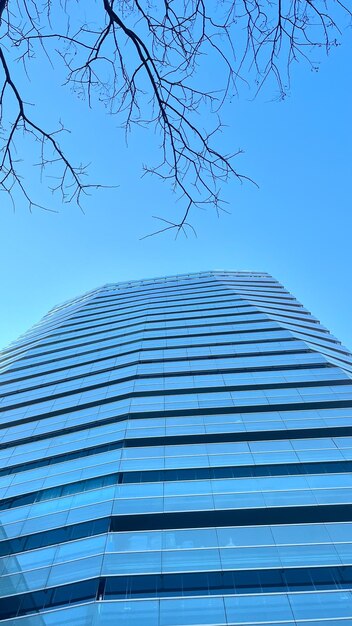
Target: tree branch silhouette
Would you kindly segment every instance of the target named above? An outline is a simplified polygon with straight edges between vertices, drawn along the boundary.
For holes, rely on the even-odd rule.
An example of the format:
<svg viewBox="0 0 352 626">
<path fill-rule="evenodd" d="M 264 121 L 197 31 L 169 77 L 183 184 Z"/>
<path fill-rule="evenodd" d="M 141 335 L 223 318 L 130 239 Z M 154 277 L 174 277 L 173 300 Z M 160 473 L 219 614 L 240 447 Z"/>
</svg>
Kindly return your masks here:
<svg viewBox="0 0 352 626">
<path fill-rule="evenodd" d="M 156 164 L 144 165 L 142 170 L 168 183 L 181 201 L 181 217 L 165 222 L 165 230 L 175 229 L 176 233 L 193 230 L 191 213 L 194 208 L 215 207 L 217 212 L 225 210 L 222 190 L 225 183 L 233 178 L 241 182 L 252 180 L 234 166 L 240 149 L 227 154 L 218 149 L 218 136 L 223 130 L 221 115 L 223 105 L 245 84 L 258 93 L 266 82 L 277 85 L 278 98 L 284 98 L 289 91 L 291 70 L 295 62 L 305 61 L 313 71 L 319 67 L 312 55 L 323 50 L 327 53 L 338 45 L 342 30 L 351 18 L 351 10 L 339 0 L 241 0 L 207 3 L 203 0 L 166 0 L 154 4 L 148 0 L 99 0 L 87 9 L 82 0 L 0 0 L 0 66 L 2 73 L 0 88 L 1 157 L 0 170 L 0 187 L 13 201 L 18 190 L 31 208 L 43 204 L 32 198 L 27 181 L 21 173 L 21 162 L 17 159 L 16 144 L 22 136 L 33 141 L 40 153 L 38 165 L 43 176 L 51 175 L 58 182 L 50 190 L 60 193 L 62 202 L 81 204 L 82 197 L 96 184 L 86 184 L 87 165 L 74 165 L 58 140 L 67 128 L 60 121 L 54 133 L 45 129 L 24 101 L 25 75 L 30 75 L 32 65 L 44 54 L 53 65 L 62 62 L 66 73 L 66 83 L 79 98 L 85 98 L 90 108 L 103 104 L 111 114 L 119 116 L 127 138 L 135 125 L 150 128 L 159 136 L 160 161 Z M 206 70 L 209 58 L 219 69 L 216 76 L 209 76 Z M 16 81 L 12 68 L 16 62 Z M 18 66 L 24 71 L 19 79 Z"/>
</svg>

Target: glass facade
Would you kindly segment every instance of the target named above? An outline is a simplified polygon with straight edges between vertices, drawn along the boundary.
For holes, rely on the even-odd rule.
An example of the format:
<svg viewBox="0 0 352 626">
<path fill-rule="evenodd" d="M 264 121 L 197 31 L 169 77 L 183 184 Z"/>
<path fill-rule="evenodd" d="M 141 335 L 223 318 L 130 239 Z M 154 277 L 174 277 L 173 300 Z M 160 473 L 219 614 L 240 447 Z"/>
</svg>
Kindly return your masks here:
<svg viewBox="0 0 352 626">
<path fill-rule="evenodd" d="M 2 353 L 0 364 L 0 626 L 190 626 L 211 625 L 342 626 L 352 623 L 352 359 L 350 352 L 271 276 L 261 272 L 215 271 L 106 285 L 53 309 L 37 325 Z"/>
</svg>

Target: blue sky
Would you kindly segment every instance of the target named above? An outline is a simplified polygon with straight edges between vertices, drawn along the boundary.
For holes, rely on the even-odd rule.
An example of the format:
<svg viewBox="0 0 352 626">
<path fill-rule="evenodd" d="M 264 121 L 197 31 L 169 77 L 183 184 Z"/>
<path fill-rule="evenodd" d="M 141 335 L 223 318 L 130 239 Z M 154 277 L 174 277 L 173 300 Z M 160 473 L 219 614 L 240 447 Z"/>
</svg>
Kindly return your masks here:
<svg viewBox="0 0 352 626">
<path fill-rule="evenodd" d="M 142 236 L 156 228 L 151 216 L 155 213 L 171 220 L 177 207 L 174 195 L 156 180 L 141 178 L 141 164 L 150 157 L 157 159 L 155 140 L 149 129 L 132 134 L 127 148 L 117 119 L 109 117 L 103 110 L 88 111 L 85 105 L 63 89 L 48 94 L 37 70 L 28 89 L 40 95 L 36 110 L 50 124 L 55 118 L 55 111 L 50 102 L 54 97 L 68 126 L 74 129 L 67 143 L 74 156 L 92 162 L 92 178 L 118 184 L 118 188 L 96 193 L 85 203 L 85 215 L 74 206 L 64 206 L 57 214 L 36 210 L 31 215 L 25 206 L 17 206 L 15 212 L 4 206 L 0 213 L 0 248 L 2 304 L 0 310 L 0 347 L 5 346 L 43 316 L 53 305 L 108 282 L 212 269 L 251 269 L 271 272 L 346 345 L 352 349 L 351 306 L 351 281 L 352 79 L 349 72 L 351 47 L 347 36 L 343 45 L 322 61 L 320 72 L 313 73 L 303 66 L 295 70 L 290 98 L 283 102 L 272 101 L 273 94 L 268 87 L 254 102 L 246 92 L 226 106 L 224 117 L 227 127 L 221 140 L 224 148 L 244 148 L 245 154 L 239 157 L 238 168 L 256 180 L 260 188 L 234 182 L 226 186 L 225 194 L 231 214 L 217 218 L 214 211 L 194 213 L 193 222 L 198 236 L 188 238 L 165 235 L 139 240 Z M 29 167 L 26 176 L 33 176 Z"/>
</svg>

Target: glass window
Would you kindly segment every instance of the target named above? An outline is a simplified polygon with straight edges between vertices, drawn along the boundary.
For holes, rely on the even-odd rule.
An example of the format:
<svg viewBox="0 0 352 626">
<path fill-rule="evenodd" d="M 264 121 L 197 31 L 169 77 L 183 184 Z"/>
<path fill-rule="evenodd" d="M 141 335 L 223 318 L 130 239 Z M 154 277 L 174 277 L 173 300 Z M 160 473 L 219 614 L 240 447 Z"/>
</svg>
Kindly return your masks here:
<svg viewBox="0 0 352 626">
<path fill-rule="evenodd" d="M 68 560 L 77 559 L 88 556 L 90 554 L 98 554 L 104 551 L 106 540 L 106 535 L 96 536 L 74 542 L 69 542 L 58 546 L 57 550 L 56 559 L 61 560 Z"/>
<path fill-rule="evenodd" d="M 218 624 L 226 623 L 226 619 L 223 598 L 186 598 L 188 599 L 160 600 L 160 626 L 184 626 Z"/>
<path fill-rule="evenodd" d="M 191 548 L 198 548 L 213 547 L 217 546 L 217 535 L 215 529 L 208 529 L 172 530 L 163 532 L 163 549 L 173 549 L 180 548 L 184 549 Z"/>
<path fill-rule="evenodd" d="M 291 524 L 293 525 L 279 526 L 272 526 L 272 532 L 275 542 L 279 544 L 304 543 L 311 543 L 330 542 L 330 537 L 324 524 Z"/>
<path fill-rule="evenodd" d="M 270 527 L 259 526 L 255 527 L 238 527 L 218 528 L 217 531 L 219 546 L 230 547 L 242 546 L 271 545 L 273 542 L 273 537 Z"/>
<path fill-rule="evenodd" d="M 334 523 L 326 524 L 325 527 L 329 537 L 331 537 L 333 541 L 337 542 L 352 541 L 352 523 L 344 522 L 340 523 Z"/>
<path fill-rule="evenodd" d="M 117 553 L 113 553 L 105 555 L 103 563 L 102 572 L 104 575 L 146 573 L 157 573 L 161 572 L 161 552 L 154 551 L 156 552 L 139 552 Z"/>
<path fill-rule="evenodd" d="M 96 604 L 96 624 L 117 624 L 120 626 L 135 626 L 138 624 L 143 624 L 143 626 L 157 626 L 159 622 L 159 602 L 155 600 L 141 600 L 132 602 L 110 602 L 106 601 Z M 83 625 L 86 626 L 91 622 L 87 622 Z"/>
<path fill-rule="evenodd" d="M 95 578 L 101 574 L 102 555 L 92 557 L 55 565 L 51 568 L 47 584 L 48 586 L 53 587 L 84 578 Z"/>
<path fill-rule="evenodd" d="M 237 623 L 264 622 L 271 624 L 278 620 L 293 620 L 293 615 L 287 595 L 264 595 L 258 596 L 252 595 L 248 596 L 224 597 L 227 618 L 229 622 Z"/>
<path fill-rule="evenodd" d="M 282 566 L 304 566 L 315 565 L 319 566 L 328 565 L 340 565 L 341 561 L 335 548 L 333 545 L 325 544 L 317 544 L 313 545 L 280 546 L 277 548 Z"/>
<path fill-rule="evenodd" d="M 222 568 L 226 569 L 241 569 L 267 567 L 281 567 L 281 562 L 276 545 L 268 547 L 242 548 L 220 548 Z"/>
<path fill-rule="evenodd" d="M 352 617 L 352 594 L 348 591 L 340 591 L 342 592 L 319 593 L 299 594 L 299 593 L 290 595 L 290 601 L 295 619 L 325 619 L 329 617 L 339 618 L 340 617 Z"/>
<path fill-rule="evenodd" d="M 162 536 L 161 531 L 152 531 L 150 532 L 133 532 L 113 533 L 109 533 L 106 548 L 107 552 L 131 551 L 160 550 L 162 546 Z"/>
<path fill-rule="evenodd" d="M 221 566 L 219 550 L 215 549 L 198 549 L 196 550 L 188 550 L 166 551 L 162 552 L 162 568 L 163 572 L 183 571 L 220 570 Z"/>
</svg>

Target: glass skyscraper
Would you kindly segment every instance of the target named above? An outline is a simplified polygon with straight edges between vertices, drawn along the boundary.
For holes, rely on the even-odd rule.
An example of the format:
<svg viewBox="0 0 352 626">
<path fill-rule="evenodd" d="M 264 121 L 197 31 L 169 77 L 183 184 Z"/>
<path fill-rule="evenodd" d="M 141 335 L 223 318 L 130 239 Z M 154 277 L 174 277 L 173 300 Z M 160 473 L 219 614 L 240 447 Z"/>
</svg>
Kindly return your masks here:
<svg viewBox="0 0 352 626">
<path fill-rule="evenodd" d="M 106 285 L 51 310 L 43 320 L 1 354 L 0 397 L 0 626 L 196 626 L 203 625 L 352 626 L 352 360 L 350 352 L 270 275 L 260 272 L 213 271 Z"/>
</svg>

